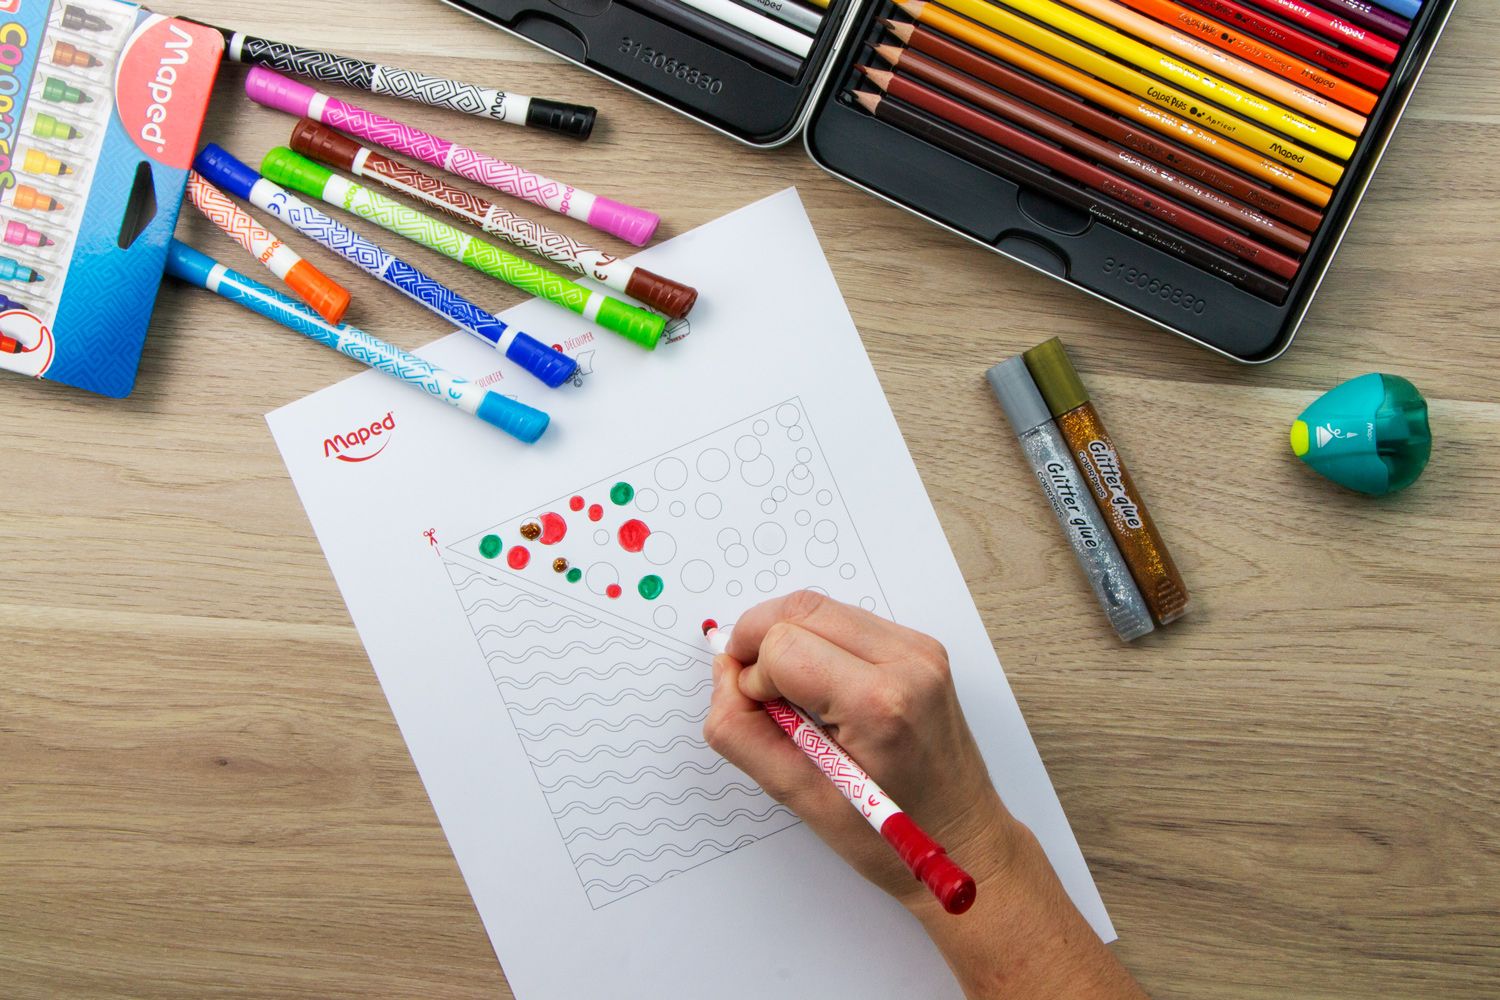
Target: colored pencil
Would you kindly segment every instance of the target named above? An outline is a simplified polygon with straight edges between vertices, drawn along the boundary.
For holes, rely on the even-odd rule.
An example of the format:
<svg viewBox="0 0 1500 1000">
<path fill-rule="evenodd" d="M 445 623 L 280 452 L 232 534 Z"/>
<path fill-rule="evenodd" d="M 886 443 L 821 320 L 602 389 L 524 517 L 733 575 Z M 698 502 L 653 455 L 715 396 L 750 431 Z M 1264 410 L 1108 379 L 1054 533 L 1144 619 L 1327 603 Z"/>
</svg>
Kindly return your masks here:
<svg viewBox="0 0 1500 1000">
<path fill-rule="evenodd" d="M 342 319 L 351 301 L 350 293 L 299 255 L 195 171 L 189 171 L 187 185 L 187 198 L 209 220 L 297 293 L 300 298 L 331 323 L 338 324 Z"/>
<path fill-rule="evenodd" d="M 1002 117 L 1089 160 L 1178 198 L 1195 208 L 1221 218 L 1299 255 L 1309 250 L 1310 235 L 1268 217 L 1248 205 L 1229 198 L 1128 149 L 1099 140 L 1061 118 L 1042 111 L 917 53 L 903 59 L 898 51 L 892 59 L 901 74 L 858 67 L 880 89 L 920 107 L 921 103 L 906 96 L 898 83 L 904 75 L 938 87 L 982 109 Z"/>
<path fill-rule="evenodd" d="M 1084 98 L 1174 138 L 1319 207 L 1326 206 L 1332 196 L 1332 188 L 1289 168 L 1278 159 L 1258 155 L 1219 133 L 1165 112 L 1147 92 L 1158 85 L 1145 76 L 1138 80 L 1124 76 L 1133 72 L 1121 66 L 1120 79 L 1142 89 L 1135 98 L 1061 62 L 929 3 L 915 9 L 925 27 L 908 34 L 912 27 L 888 20 L 887 25 L 900 38 L 904 33 L 914 47 L 920 48 L 927 38 L 940 32 L 1052 82 Z M 1091 52 L 1067 43 L 1058 46 L 1058 51 L 1072 55 L 1096 69 Z M 1040 41 L 1057 38 L 1048 34 L 1034 39 Z"/>
<path fill-rule="evenodd" d="M 1189 9 L 1174 0 L 1119 0 L 1134 9 L 1186 32 L 1192 32 L 1205 41 L 1257 64 L 1289 80 L 1300 83 L 1367 116 L 1374 110 L 1378 99 L 1376 94 L 1320 67 L 1292 56 L 1236 28 Z"/>
<path fill-rule="evenodd" d="M 343 177 L 283 146 L 271 150 L 262 161 L 260 174 L 276 183 L 328 202 L 421 245 L 579 315 L 652 350 L 656 346 L 665 328 L 664 318 L 578 284 L 516 256 L 491 243 L 469 235 Z"/>
<path fill-rule="evenodd" d="M 1189 60 L 1206 69 L 1273 99 L 1345 133 L 1356 136 L 1363 132 L 1368 119 L 1343 106 L 1204 42 L 1127 8 L 1115 0 L 1061 0 L 1066 4 L 1168 52 Z"/>
<path fill-rule="evenodd" d="M 1051 86 L 923 28 L 900 23 L 913 46 L 907 50 L 887 43 L 876 47 L 876 52 L 894 67 L 909 69 L 920 78 L 928 65 L 959 70 L 1153 160 L 1303 230 L 1315 230 L 1323 217 L 1309 206 L 1247 178 L 1221 164 L 1095 108 L 1071 94 Z"/>
<path fill-rule="evenodd" d="M 1326 38 L 1362 55 L 1387 65 L 1394 62 L 1400 51 L 1396 43 L 1300 0 L 1250 0 L 1254 5 Z"/>
<path fill-rule="evenodd" d="M 1391 78 L 1388 71 L 1340 49 L 1327 42 L 1244 5 L 1236 0 L 1179 0 L 1185 5 L 1225 21 L 1292 54 L 1311 60 L 1317 64 L 1340 74 L 1344 79 L 1379 92 Z"/>
<path fill-rule="evenodd" d="M 218 146 L 210 143 L 201 150 L 193 163 L 196 170 L 226 190 L 260 208 L 354 264 L 362 270 L 478 338 L 551 387 L 556 387 L 572 379 L 578 363 L 562 352 L 514 328 L 446 286 L 268 180 Z"/>
<path fill-rule="evenodd" d="M 672 318 L 684 318 L 696 302 L 698 291 L 580 242 L 427 173 L 386 157 L 311 119 L 301 119 L 292 131 L 290 145 L 296 152 L 377 183 L 589 277 L 641 301 Z"/>
<path fill-rule="evenodd" d="M 808 34 L 815 34 L 821 25 L 823 15 L 816 11 L 789 0 L 738 0 L 744 5 Z"/>
<path fill-rule="evenodd" d="M 1397 42 L 1403 41 L 1410 33 L 1412 22 L 1366 0 L 1318 0 L 1323 7 L 1357 25 L 1379 33 Z"/>
<path fill-rule="evenodd" d="M 494 121 L 549 130 L 581 139 L 589 137 L 597 113 L 595 108 L 538 98 L 311 49 L 257 37 L 211 25 L 225 37 L 228 59 L 366 91 L 486 118 Z"/>
<path fill-rule="evenodd" d="M 1374 0 L 1378 5 L 1397 15 L 1409 20 L 1414 19 L 1423 7 L 1425 0 Z"/>
<path fill-rule="evenodd" d="M 262 67 L 253 68 L 247 76 L 244 88 L 253 101 L 301 117 L 311 118 L 404 154 L 566 216 L 578 219 L 640 247 L 649 241 L 661 221 L 656 214 L 587 192 L 321 93 L 311 87 Z"/>
<path fill-rule="evenodd" d="M 1167 223 L 1187 234 L 1286 280 L 1294 277 L 1300 267 L 1299 261 L 1209 217 L 1163 197 L 1116 172 L 1062 150 L 994 116 L 976 110 L 924 84 L 911 79 L 884 72 L 880 74 L 893 97 L 966 130 L 1010 152 L 1044 166 L 1095 193 L 1115 199 Z"/>
<path fill-rule="evenodd" d="M 214 292 L 361 363 L 423 390 L 429 395 L 501 429 L 528 444 L 537 441 L 551 420 L 544 412 L 478 386 L 420 358 L 352 326 L 331 323 L 306 306 L 226 267 L 174 238 L 167 254 L 166 272 L 180 280 Z"/>
<path fill-rule="evenodd" d="M 796 77 L 804 61 L 793 54 L 675 0 L 621 0 L 628 6 L 670 26 L 711 44 L 739 58 L 789 78 Z"/>
<path fill-rule="evenodd" d="M 1238 259 L 1186 235 L 1179 230 L 1118 201 L 1093 194 L 1031 162 L 1018 157 L 936 117 L 877 93 L 855 92 L 854 99 L 881 122 L 925 140 L 1016 185 L 1035 189 L 1143 242 L 1190 263 L 1207 273 L 1274 302 L 1284 301 L 1289 289 L 1285 282 L 1256 270 Z"/>
<path fill-rule="evenodd" d="M 801 57 L 806 57 L 811 47 L 812 40 L 810 36 L 731 0 L 679 0 L 683 3 L 713 18 Z"/>
<path fill-rule="evenodd" d="M 1297 142 L 1346 161 L 1354 154 L 1353 140 L 1217 78 L 1050 0 L 946 0 L 943 6 L 1009 34 L 1004 24 L 1021 20 L 1011 13 L 1010 20 L 996 17 L 1007 9 L 1027 16 L 1107 54 L 1111 58 L 1168 81 L 1203 99 L 1213 101 L 1234 113 L 1295 138 Z M 1300 169 L 1324 181 L 1335 182 L 1342 168 L 1326 161 L 1315 163 L 1313 154 L 1287 156 L 1288 144 L 1279 137 L 1260 131 L 1260 139 L 1270 141 L 1276 148 L 1265 149 L 1291 160 Z M 1201 107 L 1198 99 L 1178 94 L 1177 110 L 1186 110 L 1195 117 L 1212 115 L 1214 109 Z M 1248 127 L 1243 135 L 1234 136 L 1250 145 L 1253 137 Z"/>
</svg>

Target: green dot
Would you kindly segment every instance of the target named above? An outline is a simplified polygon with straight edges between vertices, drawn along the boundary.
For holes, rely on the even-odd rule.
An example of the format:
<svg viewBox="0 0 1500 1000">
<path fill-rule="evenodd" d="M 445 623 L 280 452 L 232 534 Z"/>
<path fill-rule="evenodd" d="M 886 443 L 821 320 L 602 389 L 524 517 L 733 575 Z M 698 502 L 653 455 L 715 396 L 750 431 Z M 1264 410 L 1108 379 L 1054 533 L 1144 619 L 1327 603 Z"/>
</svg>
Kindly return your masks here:
<svg viewBox="0 0 1500 1000">
<path fill-rule="evenodd" d="M 622 481 L 617 483 L 611 488 L 610 497 L 614 504 L 622 506 L 630 502 L 633 498 L 635 494 L 634 488 L 628 483 Z"/>
<path fill-rule="evenodd" d="M 566 574 L 567 581 L 571 583 L 576 583 L 582 578 L 582 572 L 579 568 L 575 567 L 568 570 Z"/>
<path fill-rule="evenodd" d="M 502 542 L 499 536 L 494 534 L 489 534 L 483 537 L 479 545 L 479 550 L 482 556 L 488 559 L 492 559 L 498 556 L 502 549 Z"/>
<path fill-rule="evenodd" d="M 657 575 L 652 574 L 642 578 L 638 585 L 638 593 L 647 600 L 654 600 L 662 593 L 664 586 L 662 579 Z"/>
</svg>

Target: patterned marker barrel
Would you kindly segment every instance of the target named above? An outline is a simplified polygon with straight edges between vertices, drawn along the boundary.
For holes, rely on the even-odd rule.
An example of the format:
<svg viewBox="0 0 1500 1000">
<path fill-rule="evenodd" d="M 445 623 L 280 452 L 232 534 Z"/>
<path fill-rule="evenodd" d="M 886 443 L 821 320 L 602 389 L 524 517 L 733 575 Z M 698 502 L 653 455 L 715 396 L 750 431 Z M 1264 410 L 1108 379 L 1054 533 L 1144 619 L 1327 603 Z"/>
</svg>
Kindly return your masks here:
<svg viewBox="0 0 1500 1000">
<path fill-rule="evenodd" d="M 309 117 L 387 148 L 570 217 L 617 236 L 639 247 L 647 244 L 660 222 L 658 215 L 593 194 L 320 93 L 310 87 L 259 66 L 247 74 L 246 91 L 253 101 L 301 117 Z"/>
<path fill-rule="evenodd" d="M 340 176 L 283 146 L 270 151 L 261 164 L 261 173 L 274 182 L 338 206 L 403 237 L 577 313 L 651 350 L 656 346 L 665 328 L 665 319 L 575 283 L 495 246 Z"/>
</svg>

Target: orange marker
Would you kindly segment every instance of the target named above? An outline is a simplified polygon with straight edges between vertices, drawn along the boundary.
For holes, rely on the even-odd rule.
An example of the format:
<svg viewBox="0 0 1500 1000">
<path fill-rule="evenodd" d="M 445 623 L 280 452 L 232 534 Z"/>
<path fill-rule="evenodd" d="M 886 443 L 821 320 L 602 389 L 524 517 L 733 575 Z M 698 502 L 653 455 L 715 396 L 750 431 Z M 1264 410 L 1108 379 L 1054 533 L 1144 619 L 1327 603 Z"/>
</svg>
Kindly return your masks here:
<svg viewBox="0 0 1500 1000">
<path fill-rule="evenodd" d="M 53 63 L 60 66 L 69 67 L 90 68 L 102 65 L 102 61 L 95 56 L 66 42 L 58 41 L 54 47 L 52 58 Z"/>
<path fill-rule="evenodd" d="M 42 193 L 30 185 L 18 185 L 5 195 L 0 195 L 3 199 L 8 200 L 13 207 L 23 210 L 46 211 L 55 211 L 62 210 L 65 206 L 56 199 Z"/>
<path fill-rule="evenodd" d="M 281 279 L 305 302 L 330 323 L 340 324 L 352 297 L 342 286 L 302 259 L 294 250 L 272 235 L 247 213 L 195 171 L 190 171 L 187 188 L 188 198 L 205 216 Z"/>
</svg>

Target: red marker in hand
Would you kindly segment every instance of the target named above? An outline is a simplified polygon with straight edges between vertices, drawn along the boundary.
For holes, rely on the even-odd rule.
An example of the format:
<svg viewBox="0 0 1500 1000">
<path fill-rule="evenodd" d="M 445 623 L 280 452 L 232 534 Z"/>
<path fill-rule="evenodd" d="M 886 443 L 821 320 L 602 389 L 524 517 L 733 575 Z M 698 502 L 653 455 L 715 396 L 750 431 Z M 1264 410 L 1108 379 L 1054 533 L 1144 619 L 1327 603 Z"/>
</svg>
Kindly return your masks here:
<svg viewBox="0 0 1500 1000">
<path fill-rule="evenodd" d="M 946 855 L 946 851 L 912 820 L 823 728 L 795 706 L 780 698 L 762 706 L 777 724 L 814 763 L 893 849 L 915 876 L 927 886 L 949 914 L 962 914 L 972 906 L 977 893 L 974 879 Z M 704 623 L 710 649 L 716 656 L 727 651 L 729 627 L 715 628 L 711 620 Z"/>
</svg>

